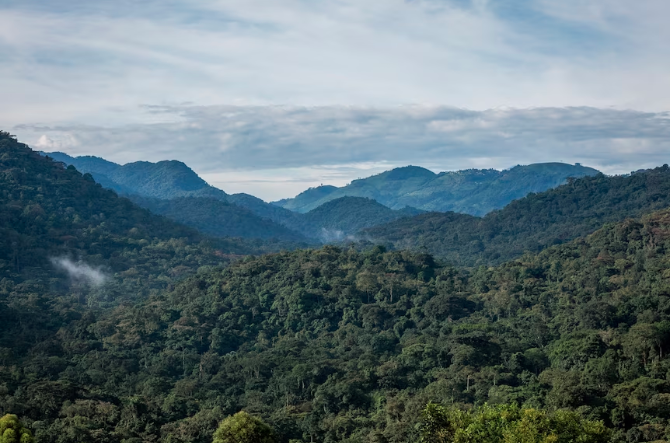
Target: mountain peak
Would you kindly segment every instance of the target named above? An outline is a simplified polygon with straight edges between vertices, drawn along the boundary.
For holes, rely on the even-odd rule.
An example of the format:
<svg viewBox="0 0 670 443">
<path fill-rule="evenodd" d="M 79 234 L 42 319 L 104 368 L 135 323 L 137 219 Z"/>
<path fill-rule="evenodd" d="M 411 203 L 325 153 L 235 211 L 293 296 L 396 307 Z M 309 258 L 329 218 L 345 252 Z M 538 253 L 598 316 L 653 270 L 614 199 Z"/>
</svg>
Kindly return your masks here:
<svg viewBox="0 0 670 443">
<path fill-rule="evenodd" d="M 413 178 L 417 178 L 432 179 L 437 175 L 435 173 L 425 168 L 417 166 L 410 165 L 396 168 L 379 175 L 385 175 L 385 178 L 391 180 L 404 180 Z"/>
</svg>

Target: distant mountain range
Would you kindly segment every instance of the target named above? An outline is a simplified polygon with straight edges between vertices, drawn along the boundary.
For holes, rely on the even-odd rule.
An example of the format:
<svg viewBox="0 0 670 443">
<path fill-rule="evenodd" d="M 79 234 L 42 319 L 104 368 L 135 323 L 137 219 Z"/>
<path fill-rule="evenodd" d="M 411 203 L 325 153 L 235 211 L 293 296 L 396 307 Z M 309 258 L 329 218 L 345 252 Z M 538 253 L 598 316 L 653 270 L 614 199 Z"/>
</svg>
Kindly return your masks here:
<svg viewBox="0 0 670 443">
<path fill-rule="evenodd" d="M 216 232 L 220 235 L 233 237 L 243 233 L 242 237 L 265 238 L 268 233 L 277 234 L 279 239 L 295 241 L 296 231 L 285 236 L 286 228 L 290 229 L 300 225 L 300 215 L 286 209 L 269 204 L 248 194 L 229 194 L 208 184 L 184 163 L 175 160 L 152 163 L 143 161 L 120 165 L 98 157 L 90 156 L 73 157 L 60 152 L 44 153 L 58 162 L 73 166 L 83 173 L 90 173 L 94 179 L 104 187 L 114 190 L 121 195 L 145 197 L 149 199 L 135 199 L 138 204 L 153 210 L 160 210 L 166 216 L 174 215 L 177 211 L 167 206 L 186 205 L 193 207 L 198 205 L 184 201 L 160 205 L 151 199 L 169 200 L 180 198 L 206 198 L 200 204 L 208 209 L 207 220 L 201 220 L 194 224 L 189 223 L 194 220 L 193 215 L 183 215 L 174 219 L 193 227 L 217 224 Z M 212 212 L 214 208 L 211 198 L 229 204 L 217 206 L 218 213 Z M 268 221 L 273 222 L 275 226 L 271 226 Z M 209 234 L 214 234 L 210 229 Z"/>
<path fill-rule="evenodd" d="M 619 222 L 629 217 L 634 217 L 670 207 L 670 168 L 665 166 L 624 176 L 603 176 L 586 177 L 542 193 L 532 194 L 511 203 L 504 208 L 481 217 L 454 213 L 429 213 L 363 230 L 358 237 L 385 244 L 394 248 L 423 250 L 456 264 L 470 266 L 499 264 L 516 258 L 527 252 L 538 252 L 550 246 L 563 243 L 591 233 L 606 223 Z"/>
<path fill-rule="evenodd" d="M 364 197 L 372 199 L 392 209 L 401 209 L 408 206 L 426 211 L 435 211 L 444 212 L 451 211 L 475 215 L 484 215 L 493 210 L 502 208 L 512 201 L 534 192 L 542 192 L 565 183 L 568 179 L 597 175 L 599 171 L 579 164 L 573 165 L 558 163 L 543 163 L 514 167 L 508 170 L 499 171 L 492 169 L 482 170 L 474 169 L 436 174 L 425 168 L 414 166 L 398 168 L 367 178 L 355 180 L 345 187 L 323 186 L 307 190 L 294 198 L 277 201 L 275 205 L 301 213 L 305 213 L 329 201 L 346 196 Z"/>
<path fill-rule="evenodd" d="M 101 185 L 129 198 L 139 205 L 157 214 L 162 215 L 212 236 L 268 239 L 273 238 L 284 241 L 313 242 L 327 242 L 343 239 L 359 230 L 424 212 L 410 208 L 393 210 L 371 199 L 346 197 L 335 199 L 307 214 L 301 214 L 266 202 L 247 194 L 229 194 L 208 184 L 186 165 L 180 161 L 138 162 L 121 165 L 93 156 L 73 157 L 59 152 L 42 153 L 60 162 L 73 166 L 82 173 L 89 173 Z"/>
</svg>

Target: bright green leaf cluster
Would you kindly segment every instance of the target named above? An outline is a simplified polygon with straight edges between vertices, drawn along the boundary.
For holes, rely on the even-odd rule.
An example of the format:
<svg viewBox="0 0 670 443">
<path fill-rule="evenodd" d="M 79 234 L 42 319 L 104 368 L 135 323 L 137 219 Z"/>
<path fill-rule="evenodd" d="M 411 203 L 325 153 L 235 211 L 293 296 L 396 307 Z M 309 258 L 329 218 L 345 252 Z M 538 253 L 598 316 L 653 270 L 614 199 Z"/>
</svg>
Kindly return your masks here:
<svg viewBox="0 0 670 443">
<path fill-rule="evenodd" d="M 29 429 L 23 426 L 16 415 L 8 414 L 1 418 L 0 419 L 0 443 L 33 443 L 34 439 Z"/>
<path fill-rule="evenodd" d="M 242 411 L 223 420 L 214 434 L 214 438 L 213 443 L 276 443 L 277 439 L 272 428 L 259 419 L 243 411 Z"/>
<path fill-rule="evenodd" d="M 531 408 L 521 408 L 515 405 L 499 405 L 495 406 L 485 405 L 473 411 L 464 411 L 454 408 L 448 408 L 431 403 L 423 410 L 423 419 L 420 425 L 422 443 L 566 443 L 570 442 L 591 443 L 604 443 L 609 441 L 611 433 L 602 422 L 585 420 L 575 412 L 562 410 L 551 413 Z"/>
</svg>

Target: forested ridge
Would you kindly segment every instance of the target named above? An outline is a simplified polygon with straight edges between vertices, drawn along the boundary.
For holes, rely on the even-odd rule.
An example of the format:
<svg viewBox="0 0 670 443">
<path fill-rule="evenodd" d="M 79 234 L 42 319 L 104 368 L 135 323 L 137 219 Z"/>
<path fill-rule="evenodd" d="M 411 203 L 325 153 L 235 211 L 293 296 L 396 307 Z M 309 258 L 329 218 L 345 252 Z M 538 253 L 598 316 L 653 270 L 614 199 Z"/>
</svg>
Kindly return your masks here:
<svg viewBox="0 0 670 443">
<path fill-rule="evenodd" d="M 532 194 L 511 203 L 501 210 L 494 211 L 481 218 L 452 212 L 423 214 L 366 229 L 359 233 L 360 238 L 384 244 L 392 248 L 422 250 L 457 265 L 472 266 L 500 264 L 518 257 L 525 252 L 537 252 L 549 246 L 562 243 L 591 233 L 606 223 L 621 221 L 628 217 L 637 217 L 650 212 L 670 207 L 670 167 L 664 166 L 623 176 L 607 176 L 600 174 L 596 176 L 572 180 L 567 184 L 542 193 Z"/>
<path fill-rule="evenodd" d="M 242 431 L 254 442 L 306 443 L 581 442 L 585 443 L 667 441 L 670 437 L 670 210 L 665 209 L 634 218 L 626 217 L 666 206 L 667 167 L 627 177 L 580 179 L 554 191 L 515 202 L 517 212 L 500 216 L 511 223 L 509 238 L 521 243 L 525 231 L 514 232 L 529 221 L 528 236 L 548 235 L 552 215 L 566 227 L 571 216 L 575 221 L 573 237 L 611 218 L 624 220 L 607 224 L 590 235 L 551 246 L 536 254 L 519 254 L 497 266 L 460 267 L 421 251 L 330 246 L 250 256 L 283 248 L 288 244 L 211 238 L 143 209 L 105 189 L 85 175 L 40 156 L 5 133 L 0 133 L 0 273 L 0 406 L 2 442 L 44 442 L 233 442 Z M 60 256 L 105 276 L 102 282 L 79 280 L 51 263 Z M 587 210 L 581 198 L 602 204 Z"/>
<path fill-rule="evenodd" d="M 269 239 L 276 239 L 281 241 L 309 243 L 308 238 L 271 220 L 259 217 L 254 214 L 249 210 L 215 198 L 207 197 L 180 197 L 166 200 L 143 197 L 135 195 L 128 195 L 130 200 L 156 214 L 162 215 L 170 219 L 194 228 L 203 233 L 215 237 L 231 237 Z"/>
</svg>

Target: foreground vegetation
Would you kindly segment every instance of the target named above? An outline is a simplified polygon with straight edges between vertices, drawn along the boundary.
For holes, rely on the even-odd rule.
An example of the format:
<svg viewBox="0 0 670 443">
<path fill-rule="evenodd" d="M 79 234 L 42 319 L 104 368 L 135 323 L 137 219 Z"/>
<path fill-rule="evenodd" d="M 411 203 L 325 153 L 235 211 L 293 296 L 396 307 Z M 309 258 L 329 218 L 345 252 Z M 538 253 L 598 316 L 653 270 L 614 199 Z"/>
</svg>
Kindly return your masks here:
<svg viewBox="0 0 670 443">
<path fill-rule="evenodd" d="M 615 441 L 649 441 L 668 437 L 670 317 L 670 279 L 667 273 L 670 242 L 670 212 L 661 212 L 640 220 L 611 225 L 584 239 L 494 268 L 483 268 L 471 273 L 438 265 L 429 255 L 375 250 L 364 253 L 334 248 L 278 254 L 240 261 L 221 271 L 202 273 L 179 284 L 168 294 L 154 296 L 141 304 L 99 314 L 91 312 L 66 322 L 55 335 L 34 345 L 25 355 L 16 350 L 6 358 L 2 382 L 7 389 L 0 406 L 30 420 L 40 441 L 108 441 L 125 440 L 208 441 L 220 419 L 241 409 L 264 416 L 282 438 L 309 441 L 414 441 L 424 405 L 431 401 L 456 405 L 517 403 L 547 410 L 569 409 L 590 420 L 600 420 L 613 429 Z M 18 328 L 2 335 L 21 334 Z"/>
</svg>

